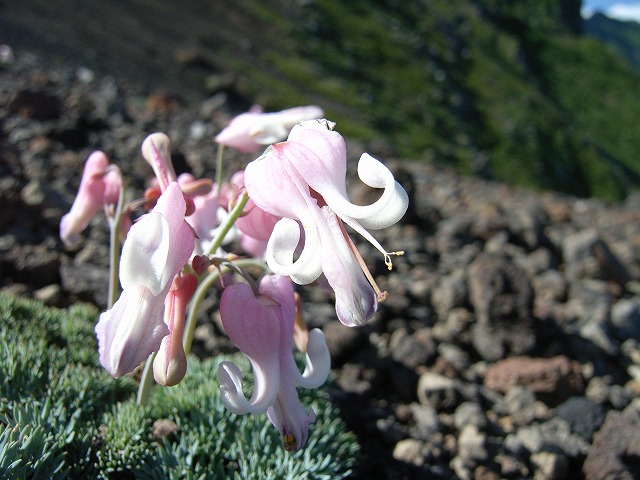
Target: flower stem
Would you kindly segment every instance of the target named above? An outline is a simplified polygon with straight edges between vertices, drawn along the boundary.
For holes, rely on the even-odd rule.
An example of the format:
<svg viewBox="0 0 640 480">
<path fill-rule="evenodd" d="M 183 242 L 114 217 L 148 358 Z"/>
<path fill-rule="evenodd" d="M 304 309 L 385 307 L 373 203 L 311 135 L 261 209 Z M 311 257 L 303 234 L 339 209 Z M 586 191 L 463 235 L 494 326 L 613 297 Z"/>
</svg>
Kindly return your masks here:
<svg viewBox="0 0 640 480">
<path fill-rule="evenodd" d="M 222 190 L 223 168 L 224 149 L 224 145 L 218 144 L 217 156 L 216 169 L 216 173 L 215 186 L 216 184 L 218 198 L 220 197 Z"/>
<path fill-rule="evenodd" d="M 142 374 L 140 383 L 138 388 L 137 397 L 136 401 L 138 405 L 146 406 L 149 400 L 151 388 L 154 384 L 153 377 L 153 363 L 156 356 L 157 352 L 153 352 L 146 361 Z"/>
<path fill-rule="evenodd" d="M 118 201 L 113 218 L 109 221 L 110 227 L 110 265 L 108 291 L 107 304 L 107 309 L 110 309 L 116 301 L 119 291 L 119 280 L 118 276 L 120 256 L 120 233 L 122 225 L 123 215 L 124 193 L 124 187 L 120 189 Z"/>
<path fill-rule="evenodd" d="M 238 198 L 235 205 L 219 228 L 216 238 L 213 241 L 207 253 L 209 255 L 213 255 L 223 243 L 225 237 L 238 218 L 240 217 L 249 199 L 247 192 L 243 191 Z"/>
</svg>

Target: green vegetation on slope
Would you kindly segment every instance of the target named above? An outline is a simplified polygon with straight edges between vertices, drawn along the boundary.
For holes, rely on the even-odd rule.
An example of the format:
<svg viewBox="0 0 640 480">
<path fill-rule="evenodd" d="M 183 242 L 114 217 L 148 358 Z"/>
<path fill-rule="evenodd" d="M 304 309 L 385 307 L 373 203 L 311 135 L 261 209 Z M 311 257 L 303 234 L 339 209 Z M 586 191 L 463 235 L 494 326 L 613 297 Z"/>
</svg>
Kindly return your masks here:
<svg viewBox="0 0 640 480">
<path fill-rule="evenodd" d="M 449 2 L 445 0 L 402 2 L 395 0 L 356 0 L 341 3 L 332 0 L 282 1 L 271 7 L 257 0 L 243 0 L 238 7 L 245 21 L 265 26 L 254 31 L 251 51 L 233 54 L 220 47 L 221 62 L 240 74 L 242 92 L 272 110 L 303 102 L 319 103 L 344 134 L 368 141 L 371 149 L 412 159 L 441 162 L 467 172 L 538 188 L 560 190 L 579 195 L 618 199 L 640 184 L 640 141 L 633 135 L 640 120 L 640 104 L 631 100 L 639 86 L 640 78 L 607 47 L 589 37 L 581 37 L 578 0 L 507 2 L 495 0 Z"/>
<path fill-rule="evenodd" d="M 590 18 L 584 21 L 584 32 L 601 40 L 606 44 L 610 46 L 628 61 L 631 66 L 638 72 L 640 72 L 640 24 L 634 21 L 621 21 L 609 18 L 601 13 L 596 13 Z"/>
</svg>

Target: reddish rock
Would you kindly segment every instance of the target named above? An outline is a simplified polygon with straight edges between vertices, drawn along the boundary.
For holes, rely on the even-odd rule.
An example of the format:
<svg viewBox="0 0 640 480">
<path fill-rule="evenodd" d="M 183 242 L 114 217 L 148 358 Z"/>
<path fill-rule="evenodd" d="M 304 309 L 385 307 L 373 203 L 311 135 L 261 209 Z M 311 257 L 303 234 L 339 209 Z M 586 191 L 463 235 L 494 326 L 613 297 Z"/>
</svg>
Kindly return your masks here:
<svg viewBox="0 0 640 480">
<path fill-rule="evenodd" d="M 522 356 L 505 359 L 497 362 L 487 369 L 484 380 L 484 385 L 493 390 L 505 393 L 514 387 L 519 386 L 524 387 L 534 392 L 540 399 L 553 406 L 563 402 L 571 396 L 580 393 L 584 388 L 579 364 L 570 360 L 565 356 L 559 356 L 551 358 L 534 358 Z"/>
<path fill-rule="evenodd" d="M 595 434 L 593 443 L 589 449 L 583 467 L 586 480 L 631 479 L 640 478 L 640 414 L 631 408 L 627 408 L 624 412 L 610 411 L 601 429 Z"/>
</svg>

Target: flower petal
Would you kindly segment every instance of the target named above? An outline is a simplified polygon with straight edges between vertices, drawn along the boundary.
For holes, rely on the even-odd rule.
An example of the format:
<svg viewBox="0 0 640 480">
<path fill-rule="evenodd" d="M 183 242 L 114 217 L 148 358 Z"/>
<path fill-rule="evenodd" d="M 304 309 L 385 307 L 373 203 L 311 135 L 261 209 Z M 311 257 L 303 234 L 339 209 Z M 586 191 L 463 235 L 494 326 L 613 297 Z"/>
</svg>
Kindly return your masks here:
<svg viewBox="0 0 640 480">
<path fill-rule="evenodd" d="M 150 290 L 151 294 L 155 296 L 161 292 L 167 284 L 164 277 L 164 271 L 169 252 L 169 226 L 166 220 L 160 213 L 152 212 L 143 216 L 131 228 L 122 249 L 119 274 L 121 285 L 125 289 L 138 285 L 142 285 Z"/>
<path fill-rule="evenodd" d="M 396 181 L 389 169 L 376 159 L 365 153 L 361 156 L 358 166 L 358 175 L 365 184 L 374 188 L 385 188 L 382 195 L 375 203 L 365 206 L 357 206 L 350 202 L 345 196 L 337 195 L 335 191 L 321 192 L 325 200 L 339 217 L 350 217 L 358 220 L 363 227 L 369 229 L 381 229 L 397 223 L 404 215 L 408 207 L 408 195 L 402 186 Z"/>
<path fill-rule="evenodd" d="M 280 354 L 281 344 L 282 312 L 280 306 L 275 301 L 264 296 L 255 297 L 253 292 L 248 285 L 241 283 L 236 283 L 225 287 L 220 303 L 220 313 L 223 325 L 227 334 L 234 344 L 251 360 L 254 374 L 254 391 L 249 402 L 255 407 L 264 408 L 273 401 L 280 374 Z M 246 410 L 250 411 L 245 404 Z"/>
<path fill-rule="evenodd" d="M 282 437 L 284 449 L 288 451 L 297 451 L 305 445 L 308 437 L 308 433 L 309 425 L 315 421 L 316 417 L 312 409 L 307 413 L 304 408 L 299 399 L 295 386 L 291 380 L 282 379 L 276 400 L 273 404 L 267 411 L 267 416 L 272 423 L 280 432 Z"/>
<path fill-rule="evenodd" d="M 60 237 L 66 246 L 71 246 L 77 242 L 79 238 L 79 234 L 88 226 L 93 217 L 103 205 L 105 201 L 105 192 L 107 188 L 104 178 L 109 165 L 108 159 L 104 153 L 100 151 L 96 151 L 90 155 L 85 164 L 81 181 L 76 197 L 69 212 L 62 217 L 60 225 Z"/>
<path fill-rule="evenodd" d="M 165 191 L 169 183 L 176 181 L 177 177 L 171 160 L 170 147 L 170 141 L 167 135 L 163 133 L 155 133 L 148 136 L 143 142 L 141 150 L 143 156 L 153 169 L 159 184 L 161 191 Z"/>
<path fill-rule="evenodd" d="M 305 239 L 304 246 L 297 260 L 293 260 L 296 251 L 300 240 L 300 227 L 297 222 L 288 218 L 282 218 L 275 226 L 267 245 L 265 257 L 270 268 L 278 275 L 289 275 L 297 284 L 307 284 L 313 282 L 322 273 L 322 266 L 320 262 L 320 247 L 316 229 L 313 223 L 309 223 L 309 227 L 305 231 Z"/>
<path fill-rule="evenodd" d="M 239 414 L 243 414 L 247 413 L 258 414 L 264 413 L 275 400 L 279 384 L 279 370 L 274 371 L 268 382 L 263 384 L 265 388 L 260 395 L 256 395 L 256 387 L 254 387 L 254 394 L 249 402 L 244 395 L 242 385 L 242 375 L 239 368 L 234 363 L 227 361 L 222 361 L 218 367 L 218 376 L 221 384 L 220 386 L 221 400 L 228 409 L 234 413 Z"/>
<path fill-rule="evenodd" d="M 364 276 L 362 269 L 351 252 L 335 214 L 326 206 L 321 209 L 321 213 L 325 227 L 320 229 L 322 246 L 322 270 L 326 277 L 328 282 L 335 292 L 336 298 L 336 310 L 339 320 L 347 326 L 360 326 L 365 324 L 373 315 L 377 309 L 377 299 L 373 289 Z"/>
<path fill-rule="evenodd" d="M 289 361 L 286 368 L 287 376 L 293 380 L 296 386 L 311 389 L 320 387 L 326 380 L 329 374 L 331 365 L 331 358 L 324 334 L 321 330 L 316 328 L 309 331 L 309 340 L 307 344 L 306 363 L 304 373 L 300 374 L 297 366 L 292 356 L 289 356 Z"/>
<path fill-rule="evenodd" d="M 95 329 L 98 338 L 100 361 L 102 365 L 112 376 L 117 377 L 131 372 L 153 352 L 158 350 L 163 337 L 168 334 L 169 330 L 163 320 L 164 302 L 169 286 L 160 295 L 154 296 L 151 291 L 143 286 L 135 285 L 125 289 L 111 309 L 101 314 Z"/>
</svg>

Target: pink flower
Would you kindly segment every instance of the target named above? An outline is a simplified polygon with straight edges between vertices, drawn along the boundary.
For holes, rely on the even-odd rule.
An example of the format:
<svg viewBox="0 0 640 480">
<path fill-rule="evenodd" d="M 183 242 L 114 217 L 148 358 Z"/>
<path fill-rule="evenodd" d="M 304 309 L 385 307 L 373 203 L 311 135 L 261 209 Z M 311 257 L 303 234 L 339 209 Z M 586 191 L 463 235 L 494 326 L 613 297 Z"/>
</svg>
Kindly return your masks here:
<svg viewBox="0 0 640 480">
<path fill-rule="evenodd" d="M 364 325 L 377 310 L 377 300 L 385 295 L 372 287 L 372 279 L 344 226 L 344 222 L 365 238 L 383 254 L 387 265 L 391 266 L 390 256 L 399 252 L 387 252 L 366 229 L 384 229 L 400 220 L 408 206 L 408 195 L 384 165 L 366 153 L 360 157 L 357 174 L 366 185 L 376 188 L 384 188 L 381 197 L 371 205 L 359 206 L 350 202 L 346 189 L 346 146 L 341 135 L 332 130 L 333 124 L 325 120 L 304 122 L 292 129 L 287 141 L 273 145 L 259 158 L 245 168 L 245 184 L 250 197 L 259 208 L 273 215 L 283 217 L 275 226 L 267 245 L 266 259 L 270 268 L 277 274 L 290 276 L 297 284 L 309 284 L 323 273 L 336 294 L 336 312 L 341 322 L 348 326 Z M 304 236 L 304 247 L 295 261 L 294 255 L 301 241 Z"/>
<path fill-rule="evenodd" d="M 254 386 L 252 397 L 247 401 L 242 389 L 242 374 L 235 364 L 227 361 L 221 362 L 218 369 L 221 386 L 221 399 L 227 408 L 237 414 L 251 413 L 255 414 L 266 413 L 273 424 L 281 433 L 285 450 L 298 451 L 306 443 L 309 425 L 315 420 L 314 412 L 305 410 L 298 397 L 296 387 L 317 388 L 325 382 L 330 368 L 330 357 L 323 333 L 318 329 L 310 330 L 307 348 L 307 363 L 304 373 L 300 374 L 293 357 L 293 334 L 296 311 L 293 286 L 289 278 L 278 276 L 265 276 L 260 283 L 258 297 L 247 284 L 237 283 L 228 286 L 223 293 L 220 306 L 221 318 L 226 332 L 237 347 L 249 357 L 253 368 Z"/>
<path fill-rule="evenodd" d="M 110 168 L 108 158 L 102 151 L 96 151 L 90 155 L 85 164 L 81 181 L 77 195 L 69 212 L 62 217 L 60 225 L 60 237 L 66 246 L 71 246 L 79 240 L 79 235 L 89 224 L 94 215 L 102 208 L 117 204 L 122 186 L 122 181 L 118 169 Z"/>
<path fill-rule="evenodd" d="M 183 347 L 183 336 L 186 312 L 189 301 L 195 292 L 198 284 L 197 278 L 192 274 L 174 276 L 173 284 L 165 301 L 165 310 L 164 321 L 169 330 L 169 334 L 163 338 L 153 365 L 154 371 L 154 377 L 157 383 L 166 386 L 178 385 L 186 373 L 187 363 L 186 354 Z"/>
<path fill-rule="evenodd" d="M 272 113 L 263 113 L 259 106 L 232 119 L 228 126 L 216 136 L 215 141 L 220 144 L 237 150 L 244 153 L 251 153 L 259 150 L 265 146 L 286 138 L 291 128 L 299 122 L 323 117 L 323 110 L 316 106 L 307 106 L 294 108 Z"/>
<path fill-rule="evenodd" d="M 235 222 L 235 226 L 241 235 L 240 237 L 241 245 L 246 252 L 257 258 L 263 258 L 266 251 L 267 242 L 271 235 L 274 227 L 280 218 L 276 216 L 272 215 L 257 207 L 253 201 L 249 199 L 246 205 L 242 216 Z M 231 176 L 230 183 L 239 190 L 244 189 L 244 171 L 240 171 Z"/>
<path fill-rule="evenodd" d="M 218 194 L 217 186 L 213 184 L 212 189 L 208 194 L 195 196 L 193 200 L 194 209 L 192 214 L 185 219 L 193 228 L 197 236 L 196 243 L 196 253 L 201 254 L 208 253 L 213 241 L 217 236 L 220 226 L 228 215 L 227 207 L 228 201 L 228 194 L 227 189 L 223 185 L 222 194 Z M 229 244 L 237 238 L 237 229 L 232 227 L 223 240 L 222 245 Z M 209 252 L 212 253 L 223 254 L 223 252 Z"/>
<path fill-rule="evenodd" d="M 169 184 L 177 180 L 177 177 L 171 160 L 170 149 L 170 141 L 167 135 L 163 133 L 155 133 L 148 136 L 143 142 L 141 150 L 143 156 L 153 169 L 161 191 L 164 192 Z"/>
<path fill-rule="evenodd" d="M 184 219 L 186 205 L 182 191 L 176 181 L 168 185 L 151 212 L 141 217 L 130 229 L 122 250 L 119 274 L 123 292 L 111 309 L 101 314 L 99 321 L 95 328 L 99 344 L 100 363 L 112 376 L 117 377 L 132 371 L 153 352 L 159 350 L 162 339 L 170 333 L 164 319 L 165 300 L 175 277 L 182 269 L 191 256 L 194 246 L 194 232 Z"/>
</svg>

